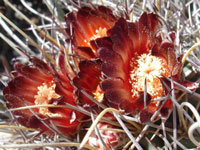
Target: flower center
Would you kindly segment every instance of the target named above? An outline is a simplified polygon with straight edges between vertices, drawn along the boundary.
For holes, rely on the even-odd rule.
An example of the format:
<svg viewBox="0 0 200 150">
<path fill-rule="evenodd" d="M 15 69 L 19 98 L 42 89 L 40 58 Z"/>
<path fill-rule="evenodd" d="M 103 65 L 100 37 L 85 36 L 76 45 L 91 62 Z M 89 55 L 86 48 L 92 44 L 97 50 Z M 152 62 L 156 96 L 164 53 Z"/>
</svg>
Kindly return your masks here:
<svg viewBox="0 0 200 150">
<path fill-rule="evenodd" d="M 101 90 L 99 86 L 98 86 L 95 92 L 94 93 L 93 91 L 94 97 L 98 102 L 102 102 L 104 95 L 103 91 Z"/>
<path fill-rule="evenodd" d="M 138 96 L 139 91 L 140 92 L 143 92 L 145 88 L 145 78 L 146 80 L 146 85 L 147 91 L 152 97 L 152 99 L 162 96 L 163 89 L 162 84 L 159 78 L 159 77 L 164 76 L 168 77 L 170 76 L 170 72 L 168 67 L 167 65 L 167 61 L 163 58 L 157 57 L 150 54 L 143 54 L 140 56 L 138 56 L 136 61 L 131 63 L 131 65 L 133 68 L 130 74 L 130 82 L 132 86 L 132 95 L 133 97 Z"/>
<path fill-rule="evenodd" d="M 56 85 L 55 85 L 54 81 L 50 81 L 52 82 L 44 83 L 40 86 L 39 85 L 37 95 L 34 96 L 35 100 L 35 105 L 41 105 L 50 104 L 48 103 L 52 100 L 50 99 L 56 99 L 60 97 L 59 95 L 55 93 L 55 89 Z M 45 115 L 45 116 L 54 117 L 61 117 L 61 115 L 60 114 L 52 113 L 49 111 L 48 107 L 39 107 L 39 113 Z"/>
<path fill-rule="evenodd" d="M 107 29 L 105 28 L 101 28 L 101 27 L 98 29 L 96 29 L 95 33 L 92 37 L 91 36 L 89 40 L 84 40 L 84 42 L 88 44 L 90 47 L 90 41 L 95 40 L 95 39 L 107 36 Z"/>
</svg>

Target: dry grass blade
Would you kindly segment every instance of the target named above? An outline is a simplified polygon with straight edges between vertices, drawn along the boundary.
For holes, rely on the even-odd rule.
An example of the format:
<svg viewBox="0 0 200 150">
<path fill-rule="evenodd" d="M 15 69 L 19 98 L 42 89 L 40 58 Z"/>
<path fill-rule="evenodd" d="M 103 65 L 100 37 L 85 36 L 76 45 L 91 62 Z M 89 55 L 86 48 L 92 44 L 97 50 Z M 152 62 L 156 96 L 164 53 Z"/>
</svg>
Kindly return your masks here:
<svg viewBox="0 0 200 150">
<path fill-rule="evenodd" d="M 98 138 L 99 140 L 100 138 L 100 141 L 103 146 L 106 150 L 108 150 L 108 148 L 105 143 L 100 133 L 98 127 L 97 129 L 97 125 L 95 128 L 95 132 Z M 94 123 L 94 116 L 91 112 L 91 118 Z"/>
<path fill-rule="evenodd" d="M 38 131 L 36 129 L 24 127 L 20 126 L 6 125 L 0 125 L 0 128 L 13 129 L 18 129 L 25 130 L 34 131 Z"/>
<path fill-rule="evenodd" d="M 49 143 L 33 144 L 20 144 L 4 145 L 0 145 L 0 148 L 6 149 L 11 148 L 36 148 L 51 147 L 61 147 L 59 146 L 65 147 L 76 146 L 76 147 L 80 146 L 80 143 L 74 143 L 64 142 L 61 142 L 57 143 Z M 90 146 L 86 144 L 82 147 L 89 149 L 90 150 L 97 150 L 97 148 Z"/>
</svg>

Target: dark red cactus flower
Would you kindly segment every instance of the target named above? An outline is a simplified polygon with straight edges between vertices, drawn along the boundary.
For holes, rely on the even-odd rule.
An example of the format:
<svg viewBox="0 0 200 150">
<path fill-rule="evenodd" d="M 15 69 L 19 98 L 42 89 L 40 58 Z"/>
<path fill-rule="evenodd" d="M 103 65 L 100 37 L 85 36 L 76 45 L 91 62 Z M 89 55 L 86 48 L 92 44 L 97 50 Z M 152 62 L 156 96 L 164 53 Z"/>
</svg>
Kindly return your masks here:
<svg viewBox="0 0 200 150">
<path fill-rule="evenodd" d="M 103 98 L 103 92 L 100 88 L 99 86 L 101 74 L 100 65 L 101 64 L 100 60 L 84 60 L 79 62 L 79 69 L 80 71 L 77 76 L 73 79 L 73 82 L 77 87 L 78 88 L 76 92 L 77 96 L 77 99 L 82 106 L 90 106 L 94 105 L 94 102 L 84 93 L 79 91 L 82 90 L 83 90 L 89 95 L 96 99 L 97 101 L 102 102 Z"/>
<path fill-rule="evenodd" d="M 70 38 L 67 41 L 71 39 L 72 41 L 72 47 L 76 52 L 78 54 L 88 59 L 96 57 L 96 52 L 93 48 L 91 41 L 95 40 L 95 39 L 107 36 L 107 30 L 111 28 L 114 24 L 116 20 L 116 18 L 113 14 L 112 10 L 104 6 L 99 6 L 94 8 L 84 6 L 86 7 L 82 7 L 77 11 L 79 12 L 72 12 L 68 14 L 65 18 L 67 26 L 66 30 Z"/>
<path fill-rule="evenodd" d="M 105 150 L 106 148 L 106 147 L 110 149 L 118 149 L 122 148 L 122 146 L 128 142 L 128 139 L 125 133 L 114 130 L 117 128 L 115 126 L 105 123 L 99 123 L 97 126 L 97 127 L 102 138 L 103 142 L 99 139 L 96 133 L 94 131 L 92 134 L 89 138 L 88 140 L 88 144 L 95 147 L 100 150 Z M 104 145 L 103 143 L 104 141 Z"/>
<path fill-rule="evenodd" d="M 35 57 L 30 59 L 31 64 L 25 65 L 17 62 L 14 66 L 15 70 L 13 73 L 13 78 L 3 90 L 3 93 L 7 101 L 7 105 L 8 109 L 21 107 L 25 106 L 38 105 L 49 104 L 60 105 L 64 105 L 65 102 L 75 106 L 76 102 L 73 97 L 73 93 L 74 89 L 70 83 L 68 77 L 64 76 L 62 72 L 58 72 L 53 69 L 48 64 L 43 61 Z M 31 109 L 35 112 L 35 114 L 30 111 L 30 109 L 18 110 L 13 112 L 17 121 L 21 124 L 27 127 L 39 129 L 43 132 L 52 134 L 52 130 L 49 129 L 48 125 L 53 128 L 60 133 L 68 136 L 72 136 L 79 128 L 81 124 L 79 121 L 83 115 L 69 108 L 57 108 L 40 107 Z M 43 120 L 48 126 L 46 126 L 40 121 Z"/>
<path fill-rule="evenodd" d="M 142 118 L 149 117 L 143 120 L 148 121 L 150 117 L 157 109 L 160 102 L 153 102 L 154 99 L 164 96 L 168 93 L 163 86 L 161 80 L 163 76 L 168 77 L 173 76 L 175 80 L 179 79 L 181 64 L 176 56 L 173 42 L 174 38 L 174 34 L 170 34 L 171 39 L 162 38 L 160 34 L 161 24 L 158 17 L 156 15 L 152 14 L 143 13 L 137 22 L 131 24 L 121 17 L 108 32 L 108 36 L 104 38 L 98 39 L 95 42 L 97 49 L 97 55 L 102 61 L 101 70 L 105 78 L 100 84 L 104 94 L 104 103 L 109 106 L 126 110 L 126 112 L 131 112 L 134 116 L 137 110 L 143 114 Z M 166 104 L 162 108 L 166 110 L 172 107 L 172 103 L 171 100 L 167 100 Z M 144 102 L 145 80 L 146 80 L 147 95 L 146 96 L 146 102 Z M 144 103 L 146 103 L 146 107 L 144 109 Z M 145 109 L 146 113 L 142 113 Z"/>
</svg>

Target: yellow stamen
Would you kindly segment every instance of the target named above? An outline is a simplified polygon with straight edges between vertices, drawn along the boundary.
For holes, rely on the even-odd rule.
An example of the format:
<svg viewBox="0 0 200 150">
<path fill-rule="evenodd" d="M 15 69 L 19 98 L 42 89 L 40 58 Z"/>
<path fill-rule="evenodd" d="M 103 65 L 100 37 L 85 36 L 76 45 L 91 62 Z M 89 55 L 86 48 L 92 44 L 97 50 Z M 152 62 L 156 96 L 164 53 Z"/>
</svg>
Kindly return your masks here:
<svg viewBox="0 0 200 150">
<path fill-rule="evenodd" d="M 132 91 L 133 95 L 131 96 L 138 96 L 138 93 L 144 91 L 144 87 L 145 79 L 146 77 L 146 81 L 147 91 L 152 97 L 152 98 L 156 98 L 162 96 L 162 92 L 163 90 L 162 85 L 160 81 L 159 77 L 163 75 L 168 77 L 170 74 L 169 69 L 168 69 L 166 60 L 164 58 L 160 58 L 155 56 L 153 56 L 150 54 L 142 54 L 142 55 L 137 57 L 137 61 L 134 62 L 130 65 L 133 66 L 133 70 L 131 71 L 130 78 L 130 82 L 132 85 L 133 90 Z"/>
<path fill-rule="evenodd" d="M 52 98 L 55 99 L 59 98 L 60 97 L 59 95 L 55 93 L 55 87 L 56 87 L 55 83 L 52 82 L 52 85 L 49 86 L 45 83 L 44 83 L 40 86 L 38 87 L 38 91 L 34 98 L 35 98 L 35 104 L 38 105 L 49 104 L 49 103 Z M 40 113 L 46 116 L 53 117 L 61 117 L 61 114 L 55 113 L 51 113 L 47 107 L 40 107 L 39 110 Z"/>
<path fill-rule="evenodd" d="M 97 87 L 97 90 L 92 94 L 94 94 L 94 98 L 99 102 L 102 102 L 104 94 L 102 90 L 101 91 L 100 87 Z"/>
<path fill-rule="evenodd" d="M 93 35 L 88 41 L 86 40 L 83 41 L 88 44 L 90 47 L 90 41 L 95 40 L 95 39 L 107 36 L 107 29 L 105 28 L 101 28 L 101 27 L 95 31 L 97 33 Z"/>
</svg>

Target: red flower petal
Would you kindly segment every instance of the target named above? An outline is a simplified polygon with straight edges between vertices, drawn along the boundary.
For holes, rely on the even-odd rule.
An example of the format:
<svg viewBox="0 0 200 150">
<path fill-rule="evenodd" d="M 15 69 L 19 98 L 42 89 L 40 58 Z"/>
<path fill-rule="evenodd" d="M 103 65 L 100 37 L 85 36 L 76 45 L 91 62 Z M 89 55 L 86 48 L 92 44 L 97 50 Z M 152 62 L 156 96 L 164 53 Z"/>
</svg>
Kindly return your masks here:
<svg viewBox="0 0 200 150">
<path fill-rule="evenodd" d="M 145 123 L 149 121 L 150 121 L 151 118 L 154 112 L 153 110 L 152 112 L 152 109 L 147 108 L 143 110 L 140 112 L 140 121 L 141 123 Z"/>
<path fill-rule="evenodd" d="M 190 90 L 193 91 L 194 91 L 198 88 L 200 87 L 200 84 L 195 82 L 187 81 L 179 81 L 178 83 Z M 175 88 L 179 89 L 180 87 L 179 88 L 176 84 L 175 87 Z"/>
<path fill-rule="evenodd" d="M 121 69 L 117 66 L 115 64 L 111 64 L 111 63 L 106 62 L 102 64 L 102 70 L 105 75 L 111 77 L 118 77 L 124 79 L 125 77 L 125 73 L 121 71 Z"/>
<path fill-rule="evenodd" d="M 74 78 L 73 82 L 78 88 L 77 92 L 78 96 L 78 101 L 79 99 L 80 103 L 84 105 L 85 104 L 93 105 L 94 103 L 84 94 L 79 91 L 80 89 L 83 90 L 93 97 L 95 97 L 96 92 L 98 92 L 98 86 L 100 82 L 100 78 L 101 74 L 100 69 L 100 62 L 98 61 L 89 61 L 85 60 L 80 62 L 79 65 L 80 72 L 79 72 L 77 77 Z"/>
<path fill-rule="evenodd" d="M 146 102 L 145 102 L 144 101 L 144 94 L 142 91 L 140 94 L 139 92 L 139 97 L 133 102 L 132 107 L 133 110 L 137 110 L 141 111 L 144 107 L 145 104 L 143 104 L 146 103 L 146 107 L 147 106 L 150 104 L 151 100 L 151 95 L 147 93 L 146 98 Z"/>
<path fill-rule="evenodd" d="M 13 80 L 10 82 L 9 81 L 8 87 L 4 88 L 4 94 L 11 94 L 21 97 L 23 99 L 32 103 L 34 103 L 34 95 L 36 95 L 38 90 L 34 87 L 36 86 L 40 86 L 35 84 L 34 83 L 27 79 L 21 76 L 20 76 L 18 77 L 17 77 Z"/>
<path fill-rule="evenodd" d="M 113 78 L 114 79 L 109 78 L 107 79 L 105 79 L 101 84 L 101 89 L 104 91 L 115 88 L 116 87 L 120 88 L 119 89 L 123 88 L 124 83 L 123 82 L 121 79 Z"/>
<path fill-rule="evenodd" d="M 127 93 L 126 90 L 120 89 L 109 89 L 111 90 L 106 90 L 105 97 L 110 103 L 119 104 L 124 102 L 129 101 L 129 96 L 125 93 Z"/>
<path fill-rule="evenodd" d="M 70 71 L 69 70 L 67 65 L 66 62 L 65 54 L 62 52 L 58 55 L 58 65 L 59 69 L 65 77 L 66 79 L 66 76 L 70 76 L 68 77 L 73 78 L 74 76 L 74 74 Z"/>
<path fill-rule="evenodd" d="M 127 61 L 130 54 L 132 48 L 132 44 L 130 39 L 128 35 L 128 25 L 126 21 L 122 18 L 120 18 L 116 23 L 114 27 L 110 30 L 110 37 L 112 41 L 113 45 L 112 48 L 113 46 L 113 51 L 114 51 L 119 54 L 122 58 L 125 64 L 126 60 Z"/>
</svg>

